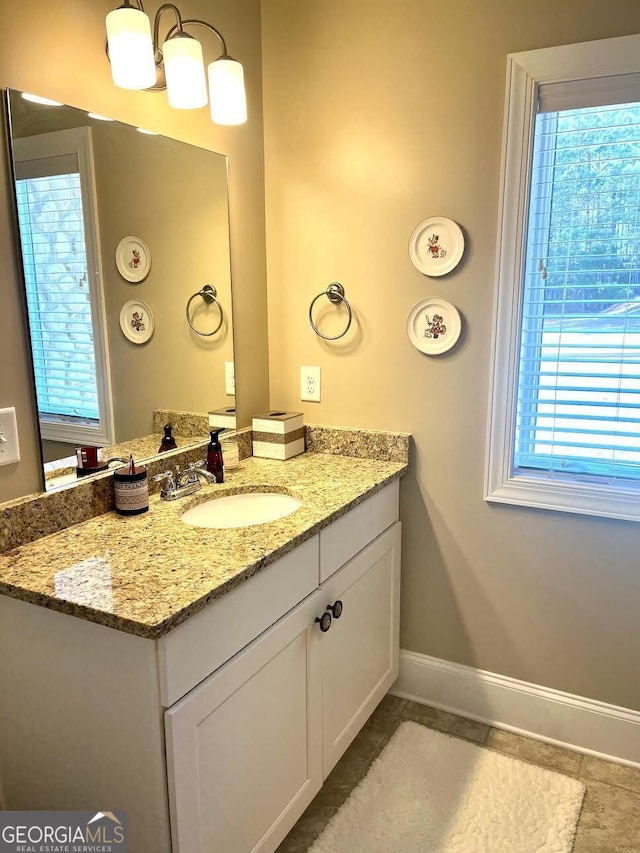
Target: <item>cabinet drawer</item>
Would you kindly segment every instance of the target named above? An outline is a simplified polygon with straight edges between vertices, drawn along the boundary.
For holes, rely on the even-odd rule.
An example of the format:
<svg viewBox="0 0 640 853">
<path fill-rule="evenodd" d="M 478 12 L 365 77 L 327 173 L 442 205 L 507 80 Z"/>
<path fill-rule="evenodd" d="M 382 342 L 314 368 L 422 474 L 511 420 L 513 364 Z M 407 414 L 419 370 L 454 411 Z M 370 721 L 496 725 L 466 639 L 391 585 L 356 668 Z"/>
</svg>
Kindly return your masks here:
<svg viewBox="0 0 640 853">
<path fill-rule="evenodd" d="M 324 581 L 399 518 L 399 481 L 396 480 L 338 520 L 320 533 L 320 582 Z"/>
<path fill-rule="evenodd" d="M 161 702 L 164 707 L 169 707 L 316 589 L 318 582 L 319 546 L 318 535 L 309 540 L 256 575 L 159 640 L 158 647 Z"/>
</svg>

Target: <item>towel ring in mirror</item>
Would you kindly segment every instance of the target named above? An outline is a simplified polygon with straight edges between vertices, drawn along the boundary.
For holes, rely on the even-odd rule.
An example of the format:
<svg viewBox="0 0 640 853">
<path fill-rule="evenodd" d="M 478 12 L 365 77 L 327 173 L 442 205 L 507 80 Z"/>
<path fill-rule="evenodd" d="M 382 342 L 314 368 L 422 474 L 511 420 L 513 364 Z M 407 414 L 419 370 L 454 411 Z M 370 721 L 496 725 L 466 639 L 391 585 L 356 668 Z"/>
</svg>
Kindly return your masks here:
<svg viewBox="0 0 640 853">
<path fill-rule="evenodd" d="M 339 282 L 334 282 L 328 286 L 326 290 L 318 294 L 312 301 L 309 310 L 309 321 L 312 328 L 317 335 L 325 340 L 332 341 L 343 337 L 349 329 L 352 321 L 352 309 L 344 294 L 345 294 L 344 288 Z M 314 306 L 318 299 L 326 295 L 332 304 L 338 305 L 342 303 L 346 306 L 348 313 L 348 318 L 346 326 L 340 334 L 333 336 L 328 336 L 321 333 L 314 322 L 312 314 Z"/>
<path fill-rule="evenodd" d="M 211 285 L 206 284 L 197 292 L 192 295 L 189 299 L 186 306 L 186 319 L 191 329 L 197 334 L 201 336 L 212 336 L 216 334 L 222 325 L 224 318 L 222 308 L 217 298 L 217 293 L 216 288 Z M 195 327 L 190 317 L 189 311 L 191 304 L 196 297 L 202 297 L 205 303 L 209 305 L 213 303 L 217 305 L 219 311 L 220 317 L 218 324 L 214 330 L 210 332 L 203 332 Z"/>
</svg>

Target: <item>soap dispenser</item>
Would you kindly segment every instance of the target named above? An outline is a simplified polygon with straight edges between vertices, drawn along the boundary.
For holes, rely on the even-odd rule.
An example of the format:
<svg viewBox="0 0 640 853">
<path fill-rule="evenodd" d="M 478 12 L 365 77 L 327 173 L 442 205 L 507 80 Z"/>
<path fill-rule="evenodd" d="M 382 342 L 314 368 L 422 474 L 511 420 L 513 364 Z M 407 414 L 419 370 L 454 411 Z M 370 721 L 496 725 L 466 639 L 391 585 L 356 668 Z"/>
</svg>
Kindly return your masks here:
<svg viewBox="0 0 640 853">
<path fill-rule="evenodd" d="M 210 433 L 210 441 L 207 450 L 207 470 L 215 476 L 216 483 L 222 483 L 224 480 L 224 473 L 222 449 L 219 440 L 219 432 L 213 429 Z"/>
<path fill-rule="evenodd" d="M 167 423 L 164 427 L 164 434 L 158 452 L 159 453 L 178 448 L 176 442 L 172 434 L 172 425 Z"/>
</svg>

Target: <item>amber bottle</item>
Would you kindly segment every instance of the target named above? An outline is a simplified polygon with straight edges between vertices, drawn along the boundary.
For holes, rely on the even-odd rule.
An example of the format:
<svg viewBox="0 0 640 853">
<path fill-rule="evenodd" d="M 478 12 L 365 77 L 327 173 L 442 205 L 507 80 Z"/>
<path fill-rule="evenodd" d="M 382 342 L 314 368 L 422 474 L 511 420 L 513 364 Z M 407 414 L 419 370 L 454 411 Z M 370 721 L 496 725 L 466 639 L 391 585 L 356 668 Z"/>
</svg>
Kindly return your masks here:
<svg viewBox="0 0 640 853">
<path fill-rule="evenodd" d="M 218 431 L 212 430 L 210 434 L 210 441 L 207 450 L 207 470 L 214 475 L 217 483 L 222 483 L 224 480 L 224 470 L 222 449 L 218 438 L 219 434 Z"/>
<path fill-rule="evenodd" d="M 158 452 L 160 453 L 177 448 L 176 442 L 172 434 L 172 425 L 167 423 L 164 427 L 164 435 L 161 442 Z"/>
</svg>

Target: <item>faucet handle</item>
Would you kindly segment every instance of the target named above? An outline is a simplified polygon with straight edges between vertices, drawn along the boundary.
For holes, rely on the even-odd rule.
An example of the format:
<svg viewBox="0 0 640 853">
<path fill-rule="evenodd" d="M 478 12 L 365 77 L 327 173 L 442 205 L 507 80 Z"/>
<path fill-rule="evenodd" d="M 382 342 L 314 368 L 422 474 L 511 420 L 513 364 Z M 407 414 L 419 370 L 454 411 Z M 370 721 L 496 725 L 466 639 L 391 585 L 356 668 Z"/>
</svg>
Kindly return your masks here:
<svg viewBox="0 0 640 853">
<path fill-rule="evenodd" d="M 175 484 L 174 475 L 172 471 L 166 471 L 152 477 L 152 481 L 157 482 L 163 483 L 163 488 L 166 490 L 172 490 L 175 488 Z"/>
<path fill-rule="evenodd" d="M 205 459 L 202 459 L 194 463 L 190 463 L 184 473 L 189 474 L 190 482 L 196 481 L 200 482 L 200 477 L 208 483 L 217 483 L 217 480 L 214 474 L 209 471 L 206 466 L 207 464 Z"/>
</svg>

